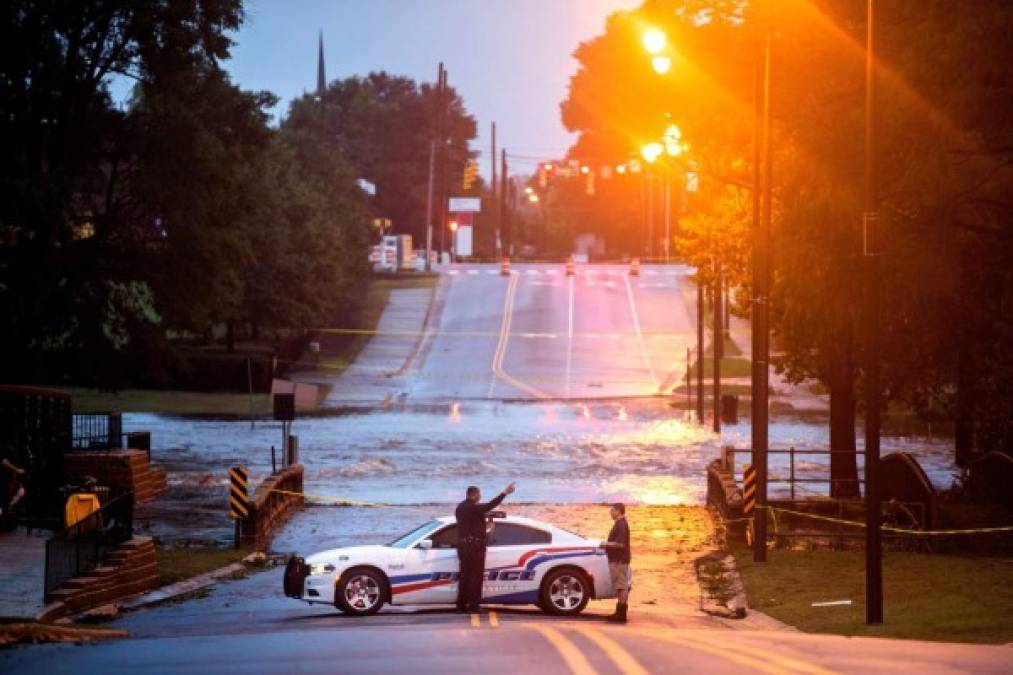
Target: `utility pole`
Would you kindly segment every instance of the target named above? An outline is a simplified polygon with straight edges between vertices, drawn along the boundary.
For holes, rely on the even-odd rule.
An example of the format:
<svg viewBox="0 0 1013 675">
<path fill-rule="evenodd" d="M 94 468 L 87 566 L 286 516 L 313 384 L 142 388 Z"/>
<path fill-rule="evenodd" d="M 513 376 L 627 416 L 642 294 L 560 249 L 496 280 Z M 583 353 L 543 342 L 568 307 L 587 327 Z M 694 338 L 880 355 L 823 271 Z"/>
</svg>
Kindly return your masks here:
<svg viewBox="0 0 1013 675">
<path fill-rule="evenodd" d="M 722 272 L 720 263 L 715 264 L 715 278 L 713 294 L 713 431 L 719 434 L 721 430 L 721 369 L 720 364 L 723 349 L 722 310 Z"/>
<path fill-rule="evenodd" d="M 512 246 L 512 232 L 509 227 L 508 218 L 508 170 L 506 149 L 504 147 L 501 151 L 500 194 L 500 211 L 499 218 L 500 226 L 504 233 L 509 233 L 504 236 L 505 241 L 503 247 L 506 255 L 510 255 Z"/>
<path fill-rule="evenodd" d="M 653 256 L 653 178 L 649 173 L 645 173 L 647 181 L 648 199 L 647 213 L 648 227 L 647 226 L 648 234 L 647 246 L 648 260 Z"/>
<path fill-rule="evenodd" d="M 756 471 L 756 504 L 753 526 L 754 562 L 766 562 L 768 453 L 769 327 L 771 199 L 772 194 L 771 83 L 772 39 L 769 17 L 761 17 L 764 26 L 762 62 L 758 62 L 755 87 L 753 202 L 753 252 L 752 347 L 751 417 L 752 463 Z"/>
<path fill-rule="evenodd" d="M 436 140 L 437 150 L 436 155 L 438 183 L 437 197 L 438 201 L 437 213 L 439 214 L 440 242 L 440 253 L 441 261 L 445 247 L 447 200 L 446 192 L 445 129 L 447 72 L 441 61 L 439 75 L 439 82 L 437 98 L 437 136 Z"/>
<path fill-rule="evenodd" d="M 493 205 L 497 204 L 497 159 L 496 136 L 496 122 L 491 122 L 491 153 L 490 157 L 491 171 L 491 197 Z M 491 219 L 494 225 L 494 235 L 495 239 L 494 244 L 497 259 L 502 257 L 501 223 L 494 211 Z"/>
<path fill-rule="evenodd" d="M 867 0 L 867 40 L 865 76 L 866 93 L 865 104 L 865 149 L 863 234 L 865 349 L 865 457 L 866 559 L 866 592 L 867 624 L 879 624 L 883 622 L 882 555 L 880 505 L 878 487 L 880 448 L 879 337 L 879 262 L 876 226 L 878 203 L 875 153 L 876 127 L 874 52 L 874 0 Z"/>
<path fill-rule="evenodd" d="M 431 271 L 431 258 L 433 238 L 433 202 L 434 192 L 436 140 L 439 135 L 440 99 L 440 87 L 443 77 L 443 63 L 439 62 L 438 75 L 435 96 L 429 153 L 426 217 L 426 248 L 425 271 Z"/>
<path fill-rule="evenodd" d="M 701 426 L 705 424 L 704 401 L 704 366 L 705 358 L 704 329 L 705 295 L 702 282 L 698 278 L 697 285 L 697 392 L 696 413 L 698 422 Z"/>
<path fill-rule="evenodd" d="M 664 182 L 664 218 L 665 240 L 663 248 L 664 253 L 665 263 L 669 264 L 670 230 L 670 181 L 670 177 L 666 171 Z"/>
</svg>

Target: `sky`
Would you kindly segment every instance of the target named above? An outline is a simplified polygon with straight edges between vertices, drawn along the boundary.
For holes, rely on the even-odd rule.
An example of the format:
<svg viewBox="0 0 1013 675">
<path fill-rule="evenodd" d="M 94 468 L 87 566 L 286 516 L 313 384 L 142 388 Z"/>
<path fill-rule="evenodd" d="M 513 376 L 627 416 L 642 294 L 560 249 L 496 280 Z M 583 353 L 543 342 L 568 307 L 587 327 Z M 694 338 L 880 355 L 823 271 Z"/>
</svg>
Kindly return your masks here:
<svg viewBox="0 0 1013 675">
<path fill-rule="evenodd" d="M 448 82 L 460 93 L 469 112 L 476 118 L 480 132 L 472 147 L 479 150 L 483 175 L 489 176 L 490 123 L 496 121 L 498 147 L 506 147 L 511 154 L 548 158 L 562 156 L 574 140 L 560 122 L 559 105 L 566 95 L 569 79 L 578 65 L 571 55 L 580 42 L 603 33 L 606 17 L 614 11 L 634 9 L 642 0 L 246 0 L 246 24 L 237 32 L 231 60 L 225 63 L 235 82 L 245 89 L 272 91 L 283 100 L 275 112 L 284 113 L 291 99 L 315 88 L 318 35 L 323 30 L 327 81 L 382 70 L 428 82 L 435 82 L 438 62 L 443 61 L 448 71 Z M 527 173 L 534 167 L 514 164 L 510 172 Z"/>
</svg>

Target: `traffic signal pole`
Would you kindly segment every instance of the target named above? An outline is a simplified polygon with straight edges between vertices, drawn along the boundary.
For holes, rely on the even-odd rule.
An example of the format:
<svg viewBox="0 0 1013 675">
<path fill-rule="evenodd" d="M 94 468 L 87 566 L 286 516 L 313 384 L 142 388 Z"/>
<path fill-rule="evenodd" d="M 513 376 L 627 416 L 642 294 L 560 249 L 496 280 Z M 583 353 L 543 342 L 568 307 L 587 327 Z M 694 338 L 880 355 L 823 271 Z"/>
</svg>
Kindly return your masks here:
<svg viewBox="0 0 1013 675">
<path fill-rule="evenodd" d="M 865 506 L 866 514 L 866 624 L 879 624 L 883 622 L 882 557 L 880 505 L 878 486 L 878 474 L 880 454 L 879 313 L 879 262 L 876 227 L 878 202 L 875 151 L 874 0 L 867 0 L 867 41 L 865 79 L 866 89 L 865 112 L 865 160 L 863 234 L 863 267 L 864 275 L 863 304 L 865 343 Z"/>
<path fill-rule="evenodd" d="M 756 503 L 753 526 L 753 557 L 755 562 L 765 562 L 767 557 L 766 542 L 767 536 L 768 419 L 770 252 L 772 181 L 771 101 L 771 32 L 768 18 L 763 16 L 764 25 L 762 61 L 757 70 L 755 92 L 753 203 L 753 261 L 751 431 L 752 464 L 756 471 Z"/>
</svg>

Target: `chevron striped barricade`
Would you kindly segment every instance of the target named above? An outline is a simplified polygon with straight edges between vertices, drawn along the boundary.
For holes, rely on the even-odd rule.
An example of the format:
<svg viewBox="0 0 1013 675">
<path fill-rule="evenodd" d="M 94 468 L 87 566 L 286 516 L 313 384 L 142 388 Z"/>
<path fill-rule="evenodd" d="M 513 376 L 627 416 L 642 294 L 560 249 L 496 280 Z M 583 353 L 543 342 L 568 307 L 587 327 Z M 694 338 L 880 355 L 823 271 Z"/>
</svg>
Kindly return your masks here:
<svg viewBox="0 0 1013 675">
<path fill-rule="evenodd" d="M 240 548 L 241 528 L 241 521 L 248 517 L 250 512 L 249 495 L 249 473 L 247 467 L 234 467 L 229 470 L 230 487 L 229 504 L 229 516 L 235 520 L 235 548 Z"/>
</svg>

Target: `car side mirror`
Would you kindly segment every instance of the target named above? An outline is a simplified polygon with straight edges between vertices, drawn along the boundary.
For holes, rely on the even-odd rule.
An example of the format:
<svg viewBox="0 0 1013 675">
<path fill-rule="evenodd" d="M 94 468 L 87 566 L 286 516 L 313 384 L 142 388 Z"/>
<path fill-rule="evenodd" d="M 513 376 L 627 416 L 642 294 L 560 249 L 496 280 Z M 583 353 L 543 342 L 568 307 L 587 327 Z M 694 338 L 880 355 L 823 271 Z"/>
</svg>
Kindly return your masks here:
<svg viewBox="0 0 1013 675">
<path fill-rule="evenodd" d="M 430 539 L 424 539 L 418 543 L 418 548 L 425 550 L 429 550 L 433 548 L 433 541 Z"/>
</svg>

